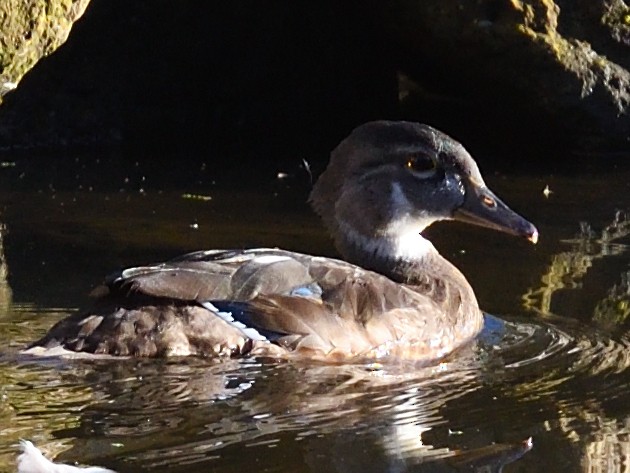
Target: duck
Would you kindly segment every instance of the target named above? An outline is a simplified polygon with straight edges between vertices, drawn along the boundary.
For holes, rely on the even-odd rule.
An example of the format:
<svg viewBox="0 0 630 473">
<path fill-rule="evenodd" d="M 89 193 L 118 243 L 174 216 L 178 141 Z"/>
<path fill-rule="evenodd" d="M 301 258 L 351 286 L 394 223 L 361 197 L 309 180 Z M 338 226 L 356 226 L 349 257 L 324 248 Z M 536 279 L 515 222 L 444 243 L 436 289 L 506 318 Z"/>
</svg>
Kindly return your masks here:
<svg viewBox="0 0 630 473">
<path fill-rule="evenodd" d="M 296 357 L 345 362 L 380 362 L 389 358 L 427 363 L 440 360 L 471 342 L 481 330 L 485 320 L 473 290 L 463 274 L 422 235 L 425 229 L 439 220 L 457 220 L 519 236 L 535 244 L 539 236 L 535 226 L 506 205 L 486 185 L 475 161 L 459 141 L 428 125 L 414 122 L 379 120 L 357 126 L 331 153 L 329 164 L 312 188 L 308 201 L 332 237 L 342 260 L 273 248 L 241 249 L 217 249 L 192 252 L 163 263 L 127 268 L 110 275 L 95 291 L 96 299 L 89 310 L 76 312 L 56 323 L 45 336 L 30 345 L 29 350 L 60 350 L 112 356 L 145 357 L 192 356 L 215 357 L 240 357 L 245 356 Z"/>
</svg>

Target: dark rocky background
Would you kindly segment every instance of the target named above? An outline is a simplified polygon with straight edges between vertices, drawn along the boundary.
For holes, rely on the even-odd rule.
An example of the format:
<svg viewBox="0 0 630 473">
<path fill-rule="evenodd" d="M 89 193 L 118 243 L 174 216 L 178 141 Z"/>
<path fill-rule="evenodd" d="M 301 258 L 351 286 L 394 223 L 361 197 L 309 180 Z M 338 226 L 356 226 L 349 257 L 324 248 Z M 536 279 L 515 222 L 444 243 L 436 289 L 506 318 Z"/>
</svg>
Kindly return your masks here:
<svg viewBox="0 0 630 473">
<path fill-rule="evenodd" d="M 164 169 L 186 166 L 196 169 L 201 161 L 227 173 L 258 172 L 269 167 L 295 166 L 303 158 L 322 166 L 330 149 L 356 125 L 375 118 L 404 118 L 427 122 L 460 139 L 470 150 L 483 150 L 485 160 L 494 159 L 498 167 L 521 167 L 544 163 L 558 149 L 558 160 L 572 161 L 574 154 L 595 153 L 599 159 L 627 153 L 630 128 L 628 117 L 630 11 L 622 1 L 608 0 L 557 1 L 457 0 L 362 2 L 251 1 L 215 2 L 203 0 L 92 0 L 64 45 L 38 63 L 0 105 L 0 148 L 4 154 L 26 151 L 31 159 L 37 152 L 62 154 L 69 149 L 122 150 L 122 161 L 160 163 Z M 48 5 L 73 1 L 48 0 Z"/>
</svg>

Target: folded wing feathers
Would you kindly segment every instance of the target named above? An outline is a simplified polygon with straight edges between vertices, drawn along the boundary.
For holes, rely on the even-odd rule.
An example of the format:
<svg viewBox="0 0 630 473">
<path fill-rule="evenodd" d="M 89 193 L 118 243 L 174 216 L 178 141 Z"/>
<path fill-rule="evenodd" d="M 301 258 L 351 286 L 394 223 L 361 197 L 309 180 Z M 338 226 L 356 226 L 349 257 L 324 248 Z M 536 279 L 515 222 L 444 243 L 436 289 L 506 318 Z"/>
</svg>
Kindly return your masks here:
<svg viewBox="0 0 630 473">
<path fill-rule="evenodd" d="M 279 251 L 276 254 L 264 254 L 258 257 L 253 254 L 246 255 L 239 252 L 221 252 L 221 260 L 210 252 L 201 252 L 187 255 L 189 259 L 182 259 L 160 265 L 130 268 L 111 276 L 105 283 L 113 290 L 139 292 L 150 296 L 192 301 L 230 299 L 243 301 L 250 299 L 259 294 L 288 293 L 296 287 L 305 286 L 313 282 L 305 265 Z M 214 256 L 213 261 L 205 261 L 200 258 Z"/>
<path fill-rule="evenodd" d="M 165 266 L 150 268 L 133 268 L 134 271 L 125 270 L 120 278 L 112 282 L 109 286 L 123 291 L 128 290 L 145 294 L 150 296 L 189 301 L 226 298 L 229 294 L 229 273 L 227 274 L 219 268 L 208 268 L 180 267 L 176 268 Z"/>
<path fill-rule="evenodd" d="M 253 340 L 262 341 L 270 341 L 264 336 L 254 327 L 249 327 L 242 322 L 235 319 L 232 312 L 219 310 L 216 306 L 209 301 L 201 302 L 201 305 L 226 322 L 239 330 L 247 337 Z"/>
<path fill-rule="evenodd" d="M 182 299 L 183 295 L 194 300 L 252 340 L 271 341 L 267 337 L 271 333 L 275 342 L 285 334 L 292 345 L 300 344 L 323 350 L 330 350 L 343 344 L 345 350 L 360 351 L 386 340 L 402 336 L 397 318 L 406 313 L 392 310 L 410 303 L 407 293 L 388 279 L 356 268 L 344 262 L 331 266 L 329 261 L 323 266 L 312 260 L 302 261 L 280 255 L 265 255 L 258 258 L 249 258 L 228 278 L 231 288 L 222 287 L 218 291 L 215 275 L 202 270 L 200 266 L 214 263 L 199 262 L 193 267 L 173 269 L 162 267 L 151 271 L 143 271 L 133 278 L 133 283 L 141 292 Z M 221 310 L 215 305 L 221 300 L 239 300 L 248 306 L 246 310 Z M 225 281 L 225 274 L 217 280 Z"/>
<path fill-rule="evenodd" d="M 253 341 L 273 341 L 293 349 L 301 346 L 324 351 L 338 349 L 355 352 L 361 352 L 385 342 L 398 340 L 427 321 L 418 320 L 418 310 L 411 309 L 423 304 L 434 305 L 434 301 L 418 298 L 418 293 L 375 273 L 363 270 L 346 262 L 307 256 L 278 250 L 264 250 L 260 252 L 234 251 L 197 252 L 160 265 L 132 268 L 123 271 L 108 280 L 109 290 L 127 300 L 134 293 L 171 300 L 197 303 Z"/>
</svg>

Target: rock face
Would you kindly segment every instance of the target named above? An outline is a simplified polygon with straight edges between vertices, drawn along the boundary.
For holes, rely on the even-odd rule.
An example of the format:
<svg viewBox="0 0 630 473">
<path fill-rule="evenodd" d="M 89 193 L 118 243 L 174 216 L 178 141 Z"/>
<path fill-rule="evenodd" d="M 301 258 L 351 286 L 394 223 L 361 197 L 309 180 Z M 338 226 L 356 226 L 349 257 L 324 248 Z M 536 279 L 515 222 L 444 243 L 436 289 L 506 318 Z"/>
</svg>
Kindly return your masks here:
<svg viewBox="0 0 630 473">
<path fill-rule="evenodd" d="M 630 121 L 627 116 L 630 94 L 630 10 L 622 0 L 480 0 L 473 2 L 462 0 L 396 0 L 396 8 L 384 8 L 381 13 L 386 20 L 388 34 L 395 38 L 401 51 L 401 67 L 410 76 L 431 87 L 439 87 L 445 94 L 459 96 L 475 102 L 486 110 L 504 107 L 506 118 L 518 123 L 522 115 L 529 115 L 539 126 L 552 126 L 559 132 L 567 133 L 582 146 L 601 148 L 626 144 L 630 134 Z"/>
<path fill-rule="evenodd" d="M 42 57 L 48 55 L 65 42 L 70 32 L 73 22 L 81 16 L 90 0 L 3 0 L 0 4 L 0 65 L 0 102 L 6 93 L 16 88 L 19 81 Z"/>
<path fill-rule="evenodd" d="M 382 67 L 383 48 L 378 42 L 379 37 L 365 19 L 350 21 L 354 10 L 341 3 L 322 4 L 285 1 L 275 2 L 184 0 L 93 0 L 65 45 L 38 65 L 0 107 L 0 148 L 54 148 L 60 145 L 118 145 L 139 150 L 164 151 L 164 147 L 208 150 L 245 144 L 259 155 L 278 156 L 279 148 L 290 149 L 295 161 L 295 149 L 306 149 L 315 142 L 326 153 L 356 124 L 368 119 L 390 116 L 396 105 L 396 79 L 391 67 Z M 311 136 L 312 143 L 300 143 L 301 136 Z"/>
<path fill-rule="evenodd" d="M 318 151 L 329 149 L 354 125 L 375 118 L 405 118 L 424 121 L 447 130 L 467 144 L 502 139 L 601 150 L 624 150 L 630 136 L 630 120 L 626 117 L 630 101 L 630 10 L 622 0 L 393 0 L 386 2 L 274 2 L 182 0 L 93 0 L 83 19 L 76 24 L 67 44 L 37 66 L 0 108 L 0 148 L 115 143 L 160 149 L 164 143 L 196 143 L 211 146 L 223 143 L 254 143 L 294 149 L 313 145 L 302 141 L 305 136 L 316 137 Z M 0 7 L 12 28 L 2 28 L 2 84 L 11 89 L 19 75 L 66 37 L 72 20 L 82 13 L 88 0 L 27 0 L 5 0 Z"/>
</svg>

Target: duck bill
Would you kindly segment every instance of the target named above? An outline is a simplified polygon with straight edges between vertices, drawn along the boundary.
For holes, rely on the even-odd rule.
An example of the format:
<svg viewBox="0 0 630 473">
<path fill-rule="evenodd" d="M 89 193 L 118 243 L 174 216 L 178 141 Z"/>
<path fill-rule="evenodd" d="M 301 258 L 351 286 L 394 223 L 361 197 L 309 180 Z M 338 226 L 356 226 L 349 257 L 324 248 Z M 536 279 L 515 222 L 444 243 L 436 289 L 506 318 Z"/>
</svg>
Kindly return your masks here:
<svg viewBox="0 0 630 473">
<path fill-rule="evenodd" d="M 480 185 L 469 181 L 465 181 L 464 186 L 466 190 L 465 199 L 463 204 L 460 208 L 456 210 L 453 217 L 456 220 L 500 231 L 514 235 L 524 237 L 531 242 L 536 244 L 538 240 L 538 232 L 535 226 L 512 210 L 484 185 Z"/>
</svg>

